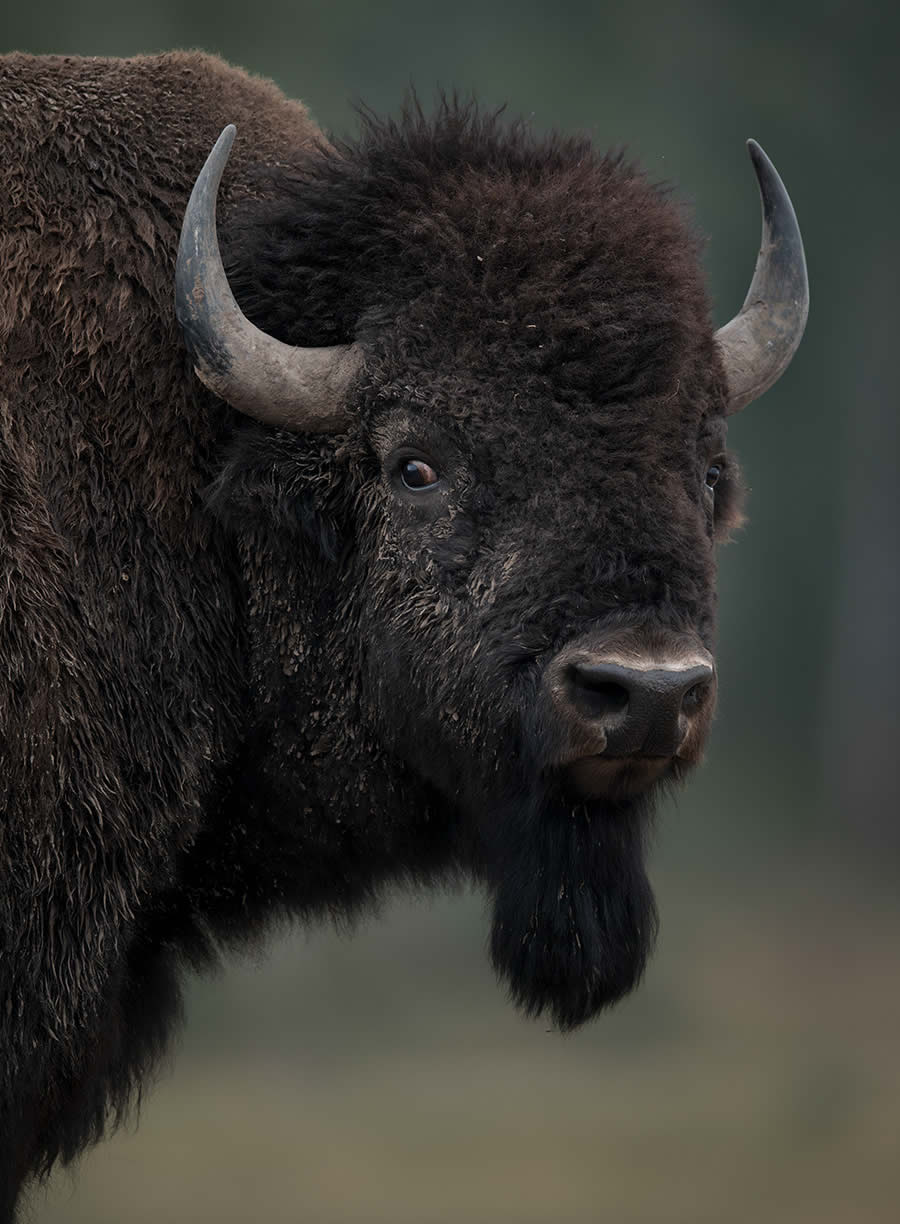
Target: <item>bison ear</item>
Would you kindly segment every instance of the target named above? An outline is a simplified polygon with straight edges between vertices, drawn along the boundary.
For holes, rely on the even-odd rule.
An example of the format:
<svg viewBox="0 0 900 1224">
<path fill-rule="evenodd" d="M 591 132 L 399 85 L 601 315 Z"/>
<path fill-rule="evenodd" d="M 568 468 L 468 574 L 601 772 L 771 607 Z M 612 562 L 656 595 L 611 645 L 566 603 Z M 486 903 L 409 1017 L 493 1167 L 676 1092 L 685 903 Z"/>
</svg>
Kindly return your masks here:
<svg viewBox="0 0 900 1224">
<path fill-rule="evenodd" d="M 782 180 L 762 148 L 754 140 L 748 140 L 748 147 L 758 181 L 763 213 L 761 246 L 751 284 L 740 312 L 716 333 L 728 381 L 729 394 L 727 414 L 735 413 L 765 392 L 787 368 L 802 338 L 808 313 L 809 293 L 804 249 L 796 215 Z"/>
<path fill-rule="evenodd" d="M 364 362 L 358 344 L 308 348 L 289 346 L 262 332 L 244 316 L 233 296 L 222 264 L 216 232 L 216 196 L 236 131 L 233 124 L 223 130 L 194 185 L 183 223 L 176 267 L 176 313 L 197 374 L 207 386 L 236 409 L 266 423 L 292 431 L 337 432 L 349 425 L 347 398 Z"/>
</svg>

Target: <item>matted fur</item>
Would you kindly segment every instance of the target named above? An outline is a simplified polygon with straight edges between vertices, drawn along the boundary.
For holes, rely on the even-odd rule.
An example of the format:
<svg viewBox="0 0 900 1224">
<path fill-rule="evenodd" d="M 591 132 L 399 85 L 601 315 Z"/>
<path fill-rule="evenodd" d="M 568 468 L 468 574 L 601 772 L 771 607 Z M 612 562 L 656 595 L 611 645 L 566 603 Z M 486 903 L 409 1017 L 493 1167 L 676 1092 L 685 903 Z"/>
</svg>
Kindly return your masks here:
<svg viewBox="0 0 900 1224">
<path fill-rule="evenodd" d="M 396 125 L 367 118 L 358 143 L 330 147 L 301 108 L 261 82 L 198 53 L 126 60 L 0 59 L 0 271 L 0 652 L 4 677 L 0 691 L 0 1220 L 10 1219 L 23 1180 L 75 1155 L 124 1110 L 161 1049 L 177 1013 L 180 964 L 208 964 L 218 943 L 250 939 L 279 915 L 354 917 L 390 880 L 429 880 L 463 871 L 483 878 L 495 904 L 491 954 L 519 1004 L 570 1027 L 616 999 L 640 977 L 656 921 L 642 856 L 652 798 L 575 804 L 550 773 L 557 730 L 540 695 L 544 663 L 576 636 L 622 626 L 713 641 L 713 538 L 728 522 L 703 491 L 704 468 L 722 448 L 724 391 L 693 239 L 677 207 L 626 162 L 449 101 L 429 120 L 413 105 Z M 194 177 L 225 122 L 240 132 L 219 205 L 223 247 L 239 300 L 256 323 L 291 344 L 361 341 L 367 357 L 351 430 L 339 440 L 286 435 L 237 418 L 197 383 L 179 341 L 171 303 L 176 234 Z M 395 455 L 408 445 L 428 454 L 446 477 L 439 495 L 417 503 L 397 487 Z"/>
</svg>

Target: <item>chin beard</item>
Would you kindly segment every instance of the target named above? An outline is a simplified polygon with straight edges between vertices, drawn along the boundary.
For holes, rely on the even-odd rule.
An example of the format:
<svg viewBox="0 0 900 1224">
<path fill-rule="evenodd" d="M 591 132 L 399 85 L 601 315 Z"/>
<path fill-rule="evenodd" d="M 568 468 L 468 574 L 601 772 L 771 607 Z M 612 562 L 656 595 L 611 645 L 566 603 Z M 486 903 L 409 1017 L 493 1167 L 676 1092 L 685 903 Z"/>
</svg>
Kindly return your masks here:
<svg viewBox="0 0 900 1224">
<path fill-rule="evenodd" d="M 644 865 L 651 804 L 646 796 L 620 801 L 572 802 L 544 791 L 491 813 L 491 830 L 484 843 L 484 871 L 493 901 L 493 920 L 490 946 L 492 962 L 499 976 L 507 982 L 512 1000 L 530 1016 L 546 1013 L 561 1030 L 571 1030 L 630 992 L 640 980 L 657 933 L 657 911 Z"/>
</svg>

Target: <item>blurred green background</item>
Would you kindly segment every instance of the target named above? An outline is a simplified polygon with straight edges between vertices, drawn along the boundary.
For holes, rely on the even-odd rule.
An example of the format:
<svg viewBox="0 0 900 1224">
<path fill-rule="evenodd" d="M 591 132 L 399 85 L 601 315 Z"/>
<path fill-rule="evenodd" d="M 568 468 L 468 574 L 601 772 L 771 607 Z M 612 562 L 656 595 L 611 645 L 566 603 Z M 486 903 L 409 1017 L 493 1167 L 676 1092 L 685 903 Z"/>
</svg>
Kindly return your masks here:
<svg viewBox="0 0 900 1224">
<path fill-rule="evenodd" d="M 274 938 L 258 963 L 235 963 L 216 979 L 190 983 L 176 1071 L 146 1095 L 142 1120 L 31 1197 L 28 1218 L 36 1224 L 150 1224 L 161 1219 L 359 1224 L 742 1222 L 886 1223 L 900 1217 L 900 1081 L 898 688 L 900 684 L 896 355 L 898 324 L 897 6 L 842 0 L 617 4 L 462 0 L 449 4 L 289 0 L 153 0 L 141 6 L 36 1 L 5 12 L 1 50 L 123 55 L 197 45 L 274 79 L 333 132 L 353 130 L 355 97 L 382 111 L 396 110 L 407 87 L 461 86 L 547 127 L 590 132 L 600 145 L 624 146 L 693 203 L 703 233 L 718 323 L 738 310 L 751 274 L 760 230 L 756 191 L 743 140 L 757 137 L 782 171 L 803 224 L 813 302 L 806 340 L 786 377 L 732 425 L 751 488 L 750 525 L 721 555 L 721 711 L 707 767 L 663 814 L 653 865 L 662 915 L 661 943 L 641 992 L 584 1031 L 565 1039 L 517 1016 L 492 981 L 484 954 L 486 927 L 480 897 L 397 898 L 352 941 L 323 930 Z"/>
</svg>

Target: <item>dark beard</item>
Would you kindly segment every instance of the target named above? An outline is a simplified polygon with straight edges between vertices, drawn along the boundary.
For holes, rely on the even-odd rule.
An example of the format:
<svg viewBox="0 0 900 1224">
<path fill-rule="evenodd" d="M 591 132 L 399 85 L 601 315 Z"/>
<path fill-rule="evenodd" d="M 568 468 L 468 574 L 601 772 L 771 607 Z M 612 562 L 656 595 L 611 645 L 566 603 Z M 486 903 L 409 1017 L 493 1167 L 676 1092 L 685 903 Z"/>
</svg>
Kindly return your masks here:
<svg viewBox="0 0 900 1224">
<path fill-rule="evenodd" d="M 561 1030 L 572 1030 L 632 990 L 641 978 L 657 932 L 657 909 L 643 863 L 651 803 L 648 797 L 622 801 L 569 802 L 561 793 L 538 786 L 532 793 L 489 813 L 490 830 L 482 835 L 484 875 L 494 902 L 490 957 L 498 974 L 507 981 L 513 1001 L 532 1017 L 546 1012 Z"/>
</svg>

